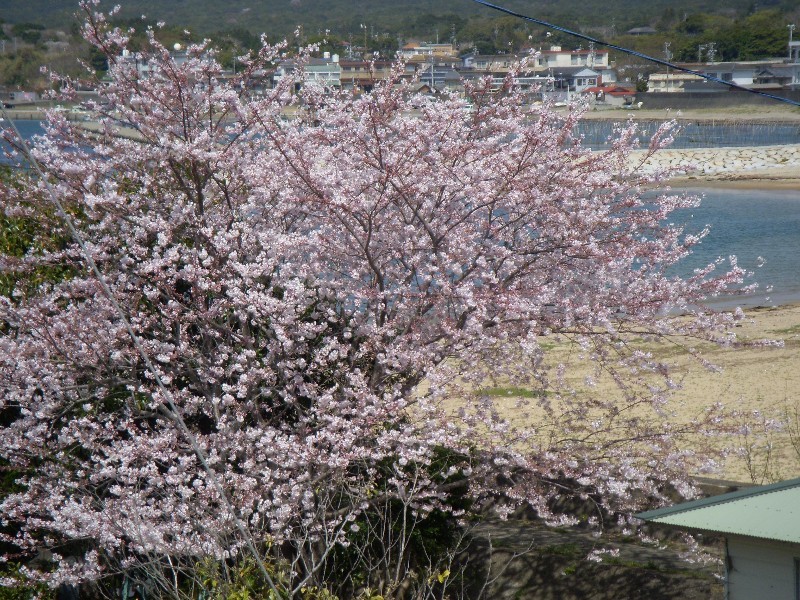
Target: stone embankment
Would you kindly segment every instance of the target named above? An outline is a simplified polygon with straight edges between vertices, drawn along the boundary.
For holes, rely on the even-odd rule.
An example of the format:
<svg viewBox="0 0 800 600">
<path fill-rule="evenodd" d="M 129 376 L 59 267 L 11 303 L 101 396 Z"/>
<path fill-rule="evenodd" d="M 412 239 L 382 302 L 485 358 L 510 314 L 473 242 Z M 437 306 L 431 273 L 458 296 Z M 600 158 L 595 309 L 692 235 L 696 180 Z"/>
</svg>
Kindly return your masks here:
<svg viewBox="0 0 800 600">
<path fill-rule="evenodd" d="M 762 172 L 774 169 L 800 168 L 800 144 L 771 146 L 716 148 L 682 149 L 667 149 L 659 151 L 648 159 L 642 167 L 645 172 L 666 169 L 671 171 L 677 176 L 745 175 L 749 172 L 755 171 Z M 633 161 L 641 161 L 644 156 L 643 150 L 633 156 Z"/>
</svg>

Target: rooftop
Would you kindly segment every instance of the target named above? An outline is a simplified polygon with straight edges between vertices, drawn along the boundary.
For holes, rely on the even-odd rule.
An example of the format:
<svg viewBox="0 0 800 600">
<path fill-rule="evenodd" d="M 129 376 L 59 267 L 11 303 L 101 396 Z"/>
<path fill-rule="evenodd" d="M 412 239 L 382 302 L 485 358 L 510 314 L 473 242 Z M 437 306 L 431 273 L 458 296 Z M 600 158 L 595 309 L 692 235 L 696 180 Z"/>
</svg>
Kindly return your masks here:
<svg viewBox="0 0 800 600">
<path fill-rule="evenodd" d="M 800 478 L 769 485 L 754 487 L 637 514 L 636 517 L 646 521 L 689 529 L 747 536 L 800 544 Z"/>
</svg>

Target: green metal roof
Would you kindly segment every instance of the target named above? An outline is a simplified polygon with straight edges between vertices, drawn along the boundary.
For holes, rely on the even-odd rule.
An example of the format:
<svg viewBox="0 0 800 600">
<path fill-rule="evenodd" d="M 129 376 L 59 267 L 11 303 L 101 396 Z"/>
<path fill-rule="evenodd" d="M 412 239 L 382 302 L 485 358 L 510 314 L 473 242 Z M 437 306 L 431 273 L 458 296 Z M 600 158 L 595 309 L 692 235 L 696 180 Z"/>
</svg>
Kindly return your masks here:
<svg viewBox="0 0 800 600">
<path fill-rule="evenodd" d="M 634 516 L 642 520 L 684 528 L 728 534 L 735 534 L 800 544 L 800 478 L 765 486 L 759 486 L 650 511 L 640 513 Z"/>
</svg>

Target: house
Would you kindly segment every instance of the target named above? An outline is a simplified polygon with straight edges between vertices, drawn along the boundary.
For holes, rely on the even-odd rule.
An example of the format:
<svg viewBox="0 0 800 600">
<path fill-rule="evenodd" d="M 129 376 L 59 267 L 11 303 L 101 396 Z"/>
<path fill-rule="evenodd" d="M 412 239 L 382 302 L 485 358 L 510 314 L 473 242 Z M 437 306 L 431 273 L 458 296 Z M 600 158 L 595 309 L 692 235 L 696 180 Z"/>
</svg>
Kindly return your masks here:
<svg viewBox="0 0 800 600">
<path fill-rule="evenodd" d="M 595 69 L 603 69 L 609 67 L 609 51 L 600 49 L 588 48 L 590 49 L 580 48 L 572 50 L 563 50 L 561 46 L 550 46 L 549 49 L 541 50 L 536 57 L 536 66 L 545 69 L 556 69 L 568 67 L 585 66 Z"/>
<path fill-rule="evenodd" d="M 501 89 L 505 84 L 506 76 L 527 56 L 511 54 L 485 55 L 473 53 L 465 56 L 460 71 L 461 76 L 467 81 L 491 77 L 491 87 L 495 90 Z M 514 74 L 514 84 L 525 91 L 550 90 L 553 86 L 553 78 L 545 73 L 543 69 L 535 67 L 535 61 L 529 60 L 525 69 Z"/>
<path fill-rule="evenodd" d="M 501 77 L 524 58 L 528 58 L 526 70 L 539 77 L 555 77 L 557 73 L 573 73 L 584 68 L 595 72 L 594 77 L 598 79 L 591 83 L 585 82 L 581 84 L 574 82 L 570 86 L 595 85 L 601 80 L 605 82 L 616 82 L 616 73 L 613 66 L 609 62 L 609 54 L 607 50 L 584 49 L 564 50 L 559 46 L 551 46 L 546 50 L 537 51 L 531 50 L 521 55 L 509 54 L 490 55 L 468 54 L 463 59 L 462 71 L 468 72 L 490 74 L 496 77 Z"/>
<path fill-rule="evenodd" d="M 498 76 L 508 73 L 510 69 L 519 63 L 523 57 L 513 54 L 485 55 L 473 53 L 463 57 L 461 69 L 465 71 L 471 71 Z"/>
<path fill-rule="evenodd" d="M 390 61 L 377 61 L 339 60 L 341 72 L 340 79 L 342 89 L 349 89 L 355 92 L 367 92 L 371 91 L 377 82 L 389 79 L 392 73 L 393 63 Z"/>
<path fill-rule="evenodd" d="M 132 52 L 127 49 L 123 49 L 121 56 L 121 61 L 134 65 L 138 75 L 141 78 L 148 78 L 155 67 L 150 61 L 143 57 L 140 53 Z M 171 58 L 174 62 L 176 66 L 180 66 L 186 63 L 189 59 L 189 54 L 181 45 L 176 43 L 173 50 L 169 52 Z"/>
<path fill-rule="evenodd" d="M 800 43 L 791 40 L 788 47 L 789 58 L 775 58 L 763 60 L 715 62 L 677 63 L 677 66 L 736 85 L 761 90 L 796 89 L 800 87 Z M 731 88 L 723 84 L 707 80 L 701 77 L 680 71 L 651 74 L 649 78 L 649 91 L 655 92 L 706 91 L 717 91 Z"/>
<path fill-rule="evenodd" d="M 410 43 L 403 46 L 397 53 L 398 58 L 408 61 L 426 62 L 427 61 L 448 58 L 453 58 L 457 56 L 457 51 L 453 44 L 445 43 L 423 43 L 419 44 L 415 43 Z"/>
<path fill-rule="evenodd" d="M 602 81 L 601 75 L 598 71 L 585 67 L 565 67 L 557 70 L 553 70 L 554 86 L 556 90 L 566 91 L 579 93 L 587 88 L 599 85 Z"/>
<path fill-rule="evenodd" d="M 636 90 L 614 84 L 608 84 L 610 85 L 594 86 L 586 88 L 580 92 L 585 96 L 590 96 L 592 104 L 597 105 L 615 106 L 619 107 L 632 104 L 636 96 Z"/>
<path fill-rule="evenodd" d="M 617 81 L 614 65 L 609 60 L 609 50 L 591 48 L 579 48 L 572 50 L 563 50 L 561 46 L 550 46 L 549 49 L 538 52 L 535 57 L 535 69 L 553 74 L 578 67 L 586 67 L 598 73 L 601 80 L 608 83 Z"/>
<path fill-rule="evenodd" d="M 330 55 L 327 52 L 323 58 L 311 58 L 302 63 L 303 73 L 303 82 L 313 82 L 325 87 L 332 88 L 340 88 L 342 71 L 338 55 Z M 277 65 L 274 76 L 274 80 L 276 84 L 284 77 L 292 73 L 302 66 L 295 60 L 284 60 Z M 303 85 L 298 81 L 295 85 L 297 92 Z"/>
<path fill-rule="evenodd" d="M 461 75 L 455 70 L 449 67 L 433 66 L 435 65 L 423 66 L 417 72 L 420 84 L 426 85 L 433 90 L 441 90 L 446 89 L 463 91 L 463 87 L 461 81 Z"/>
<path fill-rule="evenodd" d="M 733 492 L 637 514 L 637 518 L 650 522 L 693 531 L 725 535 L 725 599 L 740 600 L 759 598 L 800 598 L 800 478 L 769 485 L 746 488 Z"/>
</svg>

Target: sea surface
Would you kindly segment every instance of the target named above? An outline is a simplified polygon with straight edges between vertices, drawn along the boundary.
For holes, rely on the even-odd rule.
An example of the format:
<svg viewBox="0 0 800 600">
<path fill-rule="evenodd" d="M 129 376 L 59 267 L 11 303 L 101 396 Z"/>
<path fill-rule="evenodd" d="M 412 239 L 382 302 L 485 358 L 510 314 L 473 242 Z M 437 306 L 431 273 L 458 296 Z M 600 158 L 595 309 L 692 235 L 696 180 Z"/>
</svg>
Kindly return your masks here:
<svg viewBox="0 0 800 600">
<path fill-rule="evenodd" d="M 705 189 L 682 190 L 701 195 L 704 199 L 699 207 L 674 212 L 670 221 L 677 224 L 685 224 L 687 232 L 697 233 L 707 224 L 711 232 L 680 265 L 678 272 L 685 275 L 722 257 L 727 261 L 729 256 L 736 255 L 739 265 L 754 274 L 746 281 L 760 285 L 754 293 L 734 298 L 718 298 L 715 302 L 720 304 L 749 306 L 774 305 L 800 302 L 800 190 L 762 190 L 709 188 Z"/>
<path fill-rule="evenodd" d="M 681 121 L 674 134 L 674 141 L 670 148 L 682 149 L 796 144 L 800 143 L 800 123 L 782 123 L 735 121 L 707 122 Z M 583 137 L 583 144 L 596 149 L 608 146 L 616 124 L 608 120 L 583 120 L 574 131 Z M 651 137 L 660 125 L 661 121 L 645 121 L 637 123 L 639 133 L 638 138 L 643 147 L 647 146 Z"/>
<path fill-rule="evenodd" d="M 713 299 L 710 303 L 748 306 L 785 304 L 800 301 L 800 191 L 769 189 L 764 190 L 709 188 L 700 188 L 686 191 L 703 196 L 702 205 L 694 209 L 676 212 L 670 220 L 677 224 L 685 224 L 687 232 L 694 233 L 709 225 L 711 232 L 675 272 L 684 275 L 721 257 L 737 256 L 739 265 L 754 273 L 747 281 L 758 283 L 759 287 L 755 293 L 737 297 Z M 722 125 L 717 128 L 709 128 L 701 134 L 707 139 L 715 138 L 715 145 L 751 145 L 754 140 L 745 138 L 744 130 Z M 22 135 L 28 138 L 42 131 L 38 121 L 18 121 L 17 125 Z M 779 141 L 773 138 L 773 143 L 797 143 L 797 124 L 785 128 L 786 136 Z M 769 125 L 761 131 L 765 136 L 776 133 Z M 751 136 L 759 132 L 749 129 Z"/>
<path fill-rule="evenodd" d="M 15 120 L 14 122 L 22 135 L 27 139 L 37 134 L 43 133 L 43 130 L 41 126 L 41 122 L 37 120 Z M 9 123 L 3 120 L 0 124 L 4 130 L 5 129 L 9 128 Z"/>
</svg>

